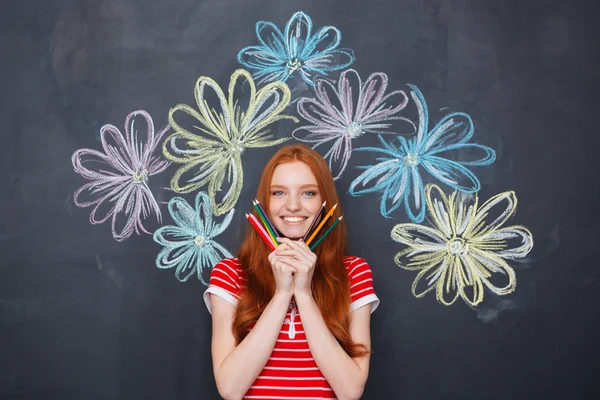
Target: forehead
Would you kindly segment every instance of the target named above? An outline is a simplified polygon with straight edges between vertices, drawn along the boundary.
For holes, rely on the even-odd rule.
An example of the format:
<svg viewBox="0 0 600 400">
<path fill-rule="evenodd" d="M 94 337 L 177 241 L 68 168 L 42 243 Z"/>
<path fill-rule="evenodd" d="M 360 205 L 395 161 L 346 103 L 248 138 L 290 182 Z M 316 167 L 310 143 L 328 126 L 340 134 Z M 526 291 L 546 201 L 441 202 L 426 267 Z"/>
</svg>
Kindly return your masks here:
<svg viewBox="0 0 600 400">
<path fill-rule="evenodd" d="M 300 161 L 295 161 L 291 162 L 280 164 L 275 168 L 271 182 L 271 186 L 275 185 L 284 186 L 318 185 L 316 178 L 308 165 Z"/>
</svg>

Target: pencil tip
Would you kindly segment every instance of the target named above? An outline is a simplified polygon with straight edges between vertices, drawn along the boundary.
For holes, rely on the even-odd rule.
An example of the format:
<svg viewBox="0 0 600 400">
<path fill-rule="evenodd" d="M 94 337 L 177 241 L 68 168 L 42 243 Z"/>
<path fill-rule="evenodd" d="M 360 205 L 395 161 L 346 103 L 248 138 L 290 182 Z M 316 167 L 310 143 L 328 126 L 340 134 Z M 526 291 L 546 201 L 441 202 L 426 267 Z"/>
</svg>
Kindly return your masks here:
<svg viewBox="0 0 600 400">
<path fill-rule="evenodd" d="M 324 201 L 322 204 L 322 206 L 325 206 L 327 202 L 328 201 Z"/>
<path fill-rule="evenodd" d="M 340 220 L 342 220 L 344 216 L 343 215 L 338 218 Z"/>
<path fill-rule="evenodd" d="M 331 208 L 335 209 L 336 208 L 338 204 L 337 203 Z"/>
</svg>

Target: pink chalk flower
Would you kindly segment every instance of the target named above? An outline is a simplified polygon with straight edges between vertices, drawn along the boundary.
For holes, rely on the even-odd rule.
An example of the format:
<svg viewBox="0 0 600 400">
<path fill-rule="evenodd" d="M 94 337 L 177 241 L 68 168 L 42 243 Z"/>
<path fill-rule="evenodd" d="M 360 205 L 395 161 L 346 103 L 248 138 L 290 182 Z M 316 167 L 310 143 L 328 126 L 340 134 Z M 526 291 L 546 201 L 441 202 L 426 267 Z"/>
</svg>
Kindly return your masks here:
<svg viewBox="0 0 600 400">
<path fill-rule="evenodd" d="M 124 136 L 117 127 L 107 124 L 101 128 L 100 134 L 103 152 L 92 149 L 78 149 L 72 156 L 74 171 L 90 181 L 74 192 L 74 203 L 80 207 L 94 206 L 89 218 L 92 224 L 100 224 L 112 218 L 112 235 L 118 241 L 123 241 L 135 232 L 138 236 L 141 232 L 151 234 L 141 223 L 153 212 L 160 224 L 161 214 L 159 206 L 148 186 L 148 181 L 150 177 L 164 171 L 170 163 L 159 155 L 154 153 L 163 136 L 169 129 L 168 125 L 156 134 L 151 116 L 146 112 L 141 110 L 130 113 L 126 118 Z"/>
</svg>

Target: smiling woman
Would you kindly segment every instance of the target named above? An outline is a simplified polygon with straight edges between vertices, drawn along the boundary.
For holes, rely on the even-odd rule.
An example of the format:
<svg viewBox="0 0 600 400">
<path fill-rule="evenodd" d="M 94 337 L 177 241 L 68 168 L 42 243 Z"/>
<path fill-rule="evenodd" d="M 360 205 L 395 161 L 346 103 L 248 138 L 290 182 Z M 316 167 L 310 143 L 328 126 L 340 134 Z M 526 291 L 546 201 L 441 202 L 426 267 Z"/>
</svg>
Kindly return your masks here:
<svg viewBox="0 0 600 400">
<path fill-rule="evenodd" d="M 380 303 L 374 291 L 371 269 L 362 258 L 345 255 L 346 239 L 345 225 L 342 221 L 313 252 L 302 239 L 320 213 L 323 203 L 338 204 L 338 198 L 332 175 L 323 158 L 315 151 L 303 144 L 281 148 L 269 161 L 263 171 L 257 191 L 257 198 L 265 207 L 269 217 L 281 235 L 278 248 L 270 252 L 254 229 L 249 229 L 237 257 L 223 260 L 214 267 L 204 298 L 213 320 L 212 352 L 214 373 L 219 393 L 225 398 L 323 398 L 355 399 L 361 397 L 368 375 L 370 356 L 370 315 Z M 341 214 L 342 210 L 338 207 L 334 212 Z"/>
</svg>

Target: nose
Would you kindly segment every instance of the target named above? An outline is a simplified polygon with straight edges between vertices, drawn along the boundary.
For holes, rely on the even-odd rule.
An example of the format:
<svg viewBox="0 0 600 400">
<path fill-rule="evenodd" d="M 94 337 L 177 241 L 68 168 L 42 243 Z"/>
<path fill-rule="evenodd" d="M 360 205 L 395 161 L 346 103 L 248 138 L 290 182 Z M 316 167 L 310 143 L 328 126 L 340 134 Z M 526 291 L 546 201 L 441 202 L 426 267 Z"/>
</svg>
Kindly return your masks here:
<svg viewBox="0 0 600 400">
<path fill-rule="evenodd" d="M 301 204 L 300 199 L 296 196 L 291 196 L 291 195 L 287 197 L 286 205 L 286 209 L 291 212 L 295 212 L 301 209 Z"/>
</svg>

